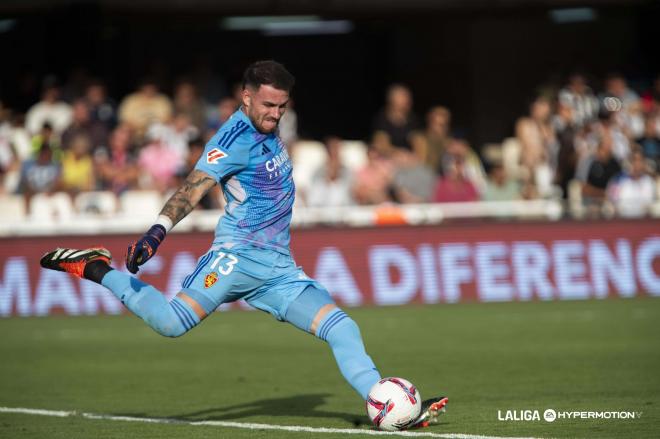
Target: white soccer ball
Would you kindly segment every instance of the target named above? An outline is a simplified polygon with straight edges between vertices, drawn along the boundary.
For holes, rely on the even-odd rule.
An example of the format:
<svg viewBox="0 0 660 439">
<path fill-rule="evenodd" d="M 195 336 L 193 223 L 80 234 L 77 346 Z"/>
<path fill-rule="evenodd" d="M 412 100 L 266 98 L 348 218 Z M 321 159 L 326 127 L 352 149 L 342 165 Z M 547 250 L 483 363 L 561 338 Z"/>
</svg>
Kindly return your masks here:
<svg viewBox="0 0 660 439">
<path fill-rule="evenodd" d="M 421 410 L 421 397 L 419 392 L 415 386 L 406 379 L 394 377 L 390 377 L 382 379 L 373 386 L 369 392 L 366 403 L 368 415 L 372 422 L 378 429 L 392 431 L 402 430 L 409 426 L 419 417 Z"/>
</svg>

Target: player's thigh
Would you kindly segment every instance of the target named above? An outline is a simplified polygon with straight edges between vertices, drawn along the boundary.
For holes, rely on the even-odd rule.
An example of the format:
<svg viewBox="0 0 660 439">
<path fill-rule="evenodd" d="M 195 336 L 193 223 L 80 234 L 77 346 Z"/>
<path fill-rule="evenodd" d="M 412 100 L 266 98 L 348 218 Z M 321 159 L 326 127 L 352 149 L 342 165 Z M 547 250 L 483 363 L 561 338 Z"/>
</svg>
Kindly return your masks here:
<svg viewBox="0 0 660 439">
<path fill-rule="evenodd" d="M 338 307 L 326 289 L 317 284 L 311 284 L 292 302 L 289 305 L 286 313 L 285 320 L 298 328 L 310 333 L 315 334 L 319 324 L 323 319 L 327 313 Z"/>
<path fill-rule="evenodd" d="M 269 287 L 266 292 L 252 297 L 248 296 L 246 300 L 251 306 L 271 314 L 278 320 L 287 321 L 297 328 L 316 335 L 316 329 L 326 314 L 336 308 L 337 306 L 327 290 L 315 282 L 299 282 L 297 283 L 283 283 L 275 287 Z"/>
<path fill-rule="evenodd" d="M 332 298 L 322 285 L 308 277 L 289 255 L 277 255 L 271 260 L 273 267 L 272 275 L 265 284 L 253 293 L 244 297 L 247 303 L 258 309 L 269 313 L 281 321 L 287 321 L 299 328 L 308 332 L 312 332 L 313 323 L 317 315 L 336 307 Z"/>
<path fill-rule="evenodd" d="M 263 285 L 264 280 L 245 273 L 254 271 L 250 266 L 253 262 L 243 259 L 236 253 L 225 250 L 211 250 L 198 260 L 197 266 L 182 282 L 181 292 L 189 297 L 199 304 L 207 314 L 212 313 L 221 304 L 236 301 Z"/>
</svg>

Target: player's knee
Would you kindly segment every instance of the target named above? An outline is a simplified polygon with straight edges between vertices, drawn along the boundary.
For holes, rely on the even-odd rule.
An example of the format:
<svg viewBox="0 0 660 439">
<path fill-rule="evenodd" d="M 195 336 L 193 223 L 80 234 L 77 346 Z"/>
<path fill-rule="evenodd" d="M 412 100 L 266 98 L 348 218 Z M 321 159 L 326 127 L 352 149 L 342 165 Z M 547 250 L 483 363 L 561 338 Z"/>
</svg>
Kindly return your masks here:
<svg viewBox="0 0 660 439">
<path fill-rule="evenodd" d="M 189 329 L 185 326 L 175 317 L 163 318 L 161 317 L 160 319 L 156 319 L 150 323 L 151 328 L 159 334 L 166 337 L 173 338 L 179 337 L 187 333 Z"/>
<path fill-rule="evenodd" d="M 186 306 L 175 299 L 165 306 L 159 308 L 150 315 L 147 316 L 143 319 L 158 333 L 166 337 L 174 338 L 182 336 L 196 326 L 200 321 L 193 311 Z"/>
<path fill-rule="evenodd" d="M 153 328 L 156 332 L 163 336 L 171 338 L 176 338 L 181 336 L 188 332 L 186 328 L 185 328 L 180 324 L 173 324 L 169 325 L 154 326 Z"/>
</svg>

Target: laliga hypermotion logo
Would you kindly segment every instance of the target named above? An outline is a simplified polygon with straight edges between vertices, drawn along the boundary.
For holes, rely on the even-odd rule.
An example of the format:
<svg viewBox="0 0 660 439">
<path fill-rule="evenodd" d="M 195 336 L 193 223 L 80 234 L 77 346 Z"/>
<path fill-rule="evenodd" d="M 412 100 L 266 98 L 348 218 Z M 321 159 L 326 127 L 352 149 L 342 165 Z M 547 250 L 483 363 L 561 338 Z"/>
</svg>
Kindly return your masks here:
<svg viewBox="0 0 660 439">
<path fill-rule="evenodd" d="M 217 148 L 214 148 L 208 152 L 207 155 L 207 163 L 212 164 L 216 164 L 219 160 L 228 156 L 228 154 L 222 151 Z"/>
<path fill-rule="evenodd" d="M 641 418 L 643 412 L 629 411 L 559 411 L 552 409 L 546 409 L 543 413 L 543 418 L 546 422 L 551 423 L 557 420 L 569 419 L 573 420 L 578 419 L 613 419 L 632 420 Z M 537 421 L 541 420 L 540 410 L 505 410 L 507 411 L 498 410 L 498 421 Z"/>
</svg>

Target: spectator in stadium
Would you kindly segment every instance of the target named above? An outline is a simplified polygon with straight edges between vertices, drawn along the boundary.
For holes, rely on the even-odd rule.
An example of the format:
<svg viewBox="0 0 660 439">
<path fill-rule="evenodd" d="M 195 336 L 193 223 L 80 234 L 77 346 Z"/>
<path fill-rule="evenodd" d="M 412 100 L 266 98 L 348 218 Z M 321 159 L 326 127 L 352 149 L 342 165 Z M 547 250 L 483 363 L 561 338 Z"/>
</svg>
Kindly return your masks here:
<svg viewBox="0 0 660 439">
<path fill-rule="evenodd" d="M 610 74 L 605 81 L 605 91 L 600 95 L 601 101 L 601 109 L 613 113 L 614 120 L 621 130 L 630 140 L 642 136 L 644 129 L 644 122 L 642 114 L 642 104 L 638 95 L 628 87 L 626 79 L 621 74 Z"/>
<path fill-rule="evenodd" d="M 446 155 L 443 161 L 443 174 L 439 179 L 436 185 L 435 190 L 434 201 L 439 203 L 458 202 L 465 202 L 478 201 L 480 197 L 475 185 L 465 176 L 465 159 L 459 155 Z"/>
<path fill-rule="evenodd" d="M 451 138 L 447 144 L 445 152 L 442 157 L 443 161 L 443 172 L 444 170 L 445 160 L 455 160 L 460 162 L 461 166 L 462 172 L 466 179 L 470 181 L 479 193 L 485 188 L 487 177 L 481 160 L 477 154 L 470 146 L 466 139 L 458 138 Z"/>
<path fill-rule="evenodd" d="M 6 159 L 8 155 L 8 152 L 11 152 L 11 157 L 16 155 L 12 152 L 11 139 L 11 134 L 12 128 L 10 120 L 11 116 L 11 110 L 3 105 L 3 103 L 0 99 L 0 167 L 4 163 L 6 163 Z"/>
<path fill-rule="evenodd" d="M 70 106 L 59 99 L 59 89 L 53 78 L 47 78 L 44 87 L 41 100 L 30 108 L 26 115 L 26 129 L 33 135 L 40 132 L 44 124 L 49 124 L 52 128 L 55 134 L 59 135 L 70 124 L 72 117 L 72 111 Z"/>
<path fill-rule="evenodd" d="M 10 193 L 15 190 L 18 182 L 17 179 L 20 175 L 20 160 L 14 149 L 12 142 L 12 126 L 10 120 L 11 114 L 10 110 L 3 105 L 2 101 L 0 101 L 0 193 Z"/>
<path fill-rule="evenodd" d="M 52 126 L 48 123 L 44 123 L 40 131 L 35 135 L 31 139 L 32 156 L 35 158 L 43 147 L 48 147 L 53 154 L 53 159 L 58 162 L 61 158 L 61 146 L 58 138 L 55 134 Z"/>
<path fill-rule="evenodd" d="M 615 158 L 621 163 L 627 162 L 631 151 L 631 139 L 629 136 L 630 132 L 626 128 L 625 124 L 622 123 L 621 113 L 614 111 L 610 111 L 603 109 L 600 114 L 601 123 L 598 129 L 605 132 L 607 137 L 611 139 L 612 153 Z"/>
<path fill-rule="evenodd" d="M 643 92 L 640 98 L 642 103 L 642 109 L 645 114 L 651 114 L 655 113 L 660 110 L 660 75 L 655 78 L 650 87 Z"/>
<path fill-rule="evenodd" d="M 187 113 L 179 113 L 174 116 L 173 121 L 166 123 L 154 123 L 148 128 L 147 139 L 151 142 L 159 142 L 169 149 L 175 152 L 179 158 L 177 168 L 182 167 L 188 155 L 188 143 L 200 135 L 198 130 L 192 123 Z"/>
<path fill-rule="evenodd" d="M 554 174 L 553 170 L 557 152 L 557 139 L 551 121 L 552 109 L 550 101 L 544 97 L 538 97 L 531 103 L 529 116 L 520 118 L 516 124 L 516 136 L 521 146 L 521 163 L 524 173 L 524 179 L 534 184 L 541 196 L 549 195 L 552 190 L 552 179 Z"/>
<path fill-rule="evenodd" d="M 143 179 L 140 180 L 140 184 L 143 189 L 147 189 L 156 190 L 164 193 L 173 188 L 176 183 L 175 177 L 185 160 L 179 151 L 171 147 L 163 140 L 159 138 L 155 138 L 140 150 L 138 162 Z"/>
<path fill-rule="evenodd" d="M 642 152 L 646 158 L 650 160 L 653 165 L 653 168 L 656 172 L 660 170 L 660 135 L 657 128 L 658 123 L 654 115 L 649 115 L 644 122 L 644 135 L 636 140 L 636 142 L 640 147 Z"/>
<path fill-rule="evenodd" d="M 604 91 L 601 95 L 601 104 L 606 97 L 617 97 L 624 107 L 622 108 L 628 108 L 632 106 L 638 106 L 640 103 L 640 99 L 638 94 L 628 87 L 627 81 L 624 76 L 618 73 L 610 73 L 605 80 L 605 87 Z M 612 111 L 610 107 L 608 110 Z"/>
<path fill-rule="evenodd" d="M 168 97 L 160 93 L 154 80 L 148 79 L 144 79 L 137 91 L 125 97 L 122 101 L 119 108 L 119 119 L 122 123 L 126 123 L 134 132 L 138 139 L 142 139 L 147 129 L 152 123 L 169 121 L 172 115 L 172 103 Z"/>
<path fill-rule="evenodd" d="M 19 191 L 24 194 L 28 201 L 35 193 L 53 193 L 59 186 L 61 174 L 61 167 L 59 163 L 53 159 L 53 152 L 47 143 L 43 143 L 40 147 L 36 154 L 36 158 L 25 161 L 22 166 L 19 188 Z"/>
<path fill-rule="evenodd" d="M 644 135 L 637 139 L 636 143 L 640 145 L 644 157 L 652 161 L 655 170 L 660 172 L 660 133 L 658 129 L 658 116 L 649 115 L 645 121 L 645 128 Z"/>
<path fill-rule="evenodd" d="M 578 158 L 575 142 L 578 129 L 574 122 L 573 111 L 572 107 L 560 101 L 557 107 L 557 114 L 553 117 L 552 122 L 556 135 L 558 144 L 557 163 L 555 172 L 554 181 L 561 189 L 563 198 L 568 198 L 568 185 L 575 175 Z"/>
<path fill-rule="evenodd" d="M 113 129 L 117 121 L 117 111 L 115 102 L 108 97 L 105 85 L 102 81 L 94 79 L 89 84 L 85 90 L 85 101 L 89 109 L 90 119 L 95 122 L 102 123 L 107 132 Z"/>
<path fill-rule="evenodd" d="M 427 203 L 433 201 L 433 192 L 436 181 L 436 177 L 433 171 L 425 164 L 413 153 L 409 151 L 399 150 L 394 157 L 396 167 L 392 182 L 392 190 L 395 201 L 402 204 L 421 203 Z"/>
<path fill-rule="evenodd" d="M 307 205 L 313 207 L 322 207 L 345 206 L 354 204 L 352 198 L 351 190 L 352 186 L 352 177 L 350 172 L 342 163 L 340 157 L 340 152 L 342 145 L 342 140 L 337 137 L 329 137 L 324 142 L 328 155 L 327 163 L 316 171 L 312 179 L 312 183 L 307 193 L 306 200 Z"/>
<path fill-rule="evenodd" d="M 505 201 L 518 200 L 522 198 L 522 191 L 520 183 L 514 179 L 508 178 L 508 177 L 501 161 L 496 161 L 491 163 L 489 167 L 488 178 L 485 188 L 481 195 L 481 200 L 486 201 Z"/>
<path fill-rule="evenodd" d="M 426 118 L 426 129 L 422 136 L 414 136 L 414 142 L 422 141 L 421 145 L 414 149 L 420 151 L 424 162 L 435 174 L 440 174 L 442 167 L 442 158 L 446 151 L 450 140 L 450 133 L 451 113 L 446 107 L 440 106 L 435 106 L 428 111 Z"/>
<path fill-rule="evenodd" d="M 88 104 L 84 99 L 77 99 L 72 106 L 72 122 L 64 131 L 61 136 L 61 142 L 64 149 L 69 149 L 74 138 L 81 136 L 87 137 L 91 143 L 91 150 L 94 151 L 99 148 L 107 145 L 107 141 L 108 133 L 106 127 L 100 122 L 92 120 Z"/>
<path fill-rule="evenodd" d="M 11 115 L 10 124 L 10 130 L 9 134 L 10 138 L 10 143 L 17 157 L 20 162 L 33 158 L 34 152 L 32 145 L 32 139 L 25 126 L 25 118 L 23 114 L 18 113 Z"/>
<path fill-rule="evenodd" d="M 594 120 L 598 114 L 599 106 L 598 100 L 591 89 L 587 84 L 585 77 L 579 73 L 574 73 L 569 77 L 568 84 L 560 90 L 558 98 L 559 104 L 569 108 L 571 110 L 572 122 L 576 127 L 580 127 Z"/>
<path fill-rule="evenodd" d="M 290 148 L 293 146 L 298 139 L 298 121 L 297 114 L 294 108 L 294 103 L 293 99 L 289 99 L 287 106 L 287 110 L 281 119 L 279 126 L 279 135 L 283 142 Z"/>
<path fill-rule="evenodd" d="M 117 122 L 116 104 L 112 99 L 107 96 L 107 92 L 105 84 L 99 80 L 92 80 L 89 84 L 86 89 L 84 98 L 88 106 L 90 113 L 90 117 L 92 121 L 99 122 L 103 125 L 108 132 L 114 128 Z"/>
<path fill-rule="evenodd" d="M 61 189 L 73 195 L 83 191 L 89 191 L 95 189 L 94 164 L 90 153 L 91 147 L 91 140 L 86 134 L 78 134 L 70 140 L 69 146 L 63 155 L 61 166 Z"/>
<path fill-rule="evenodd" d="M 353 196 L 357 203 L 363 205 L 377 205 L 392 200 L 390 194 L 390 186 L 394 169 L 394 165 L 389 157 L 383 155 L 379 150 L 372 146 L 367 151 L 368 160 L 366 165 L 356 171 L 353 189 Z M 375 133 L 376 142 L 379 136 L 384 134 Z"/>
<path fill-rule="evenodd" d="M 641 217 L 647 215 L 649 208 L 657 198 L 656 189 L 656 182 L 647 172 L 645 159 L 641 149 L 635 149 L 631 154 L 629 171 L 621 174 L 610 181 L 607 190 L 607 197 L 614 205 L 619 215 L 625 217 Z"/>
<path fill-rule="evenodd" d="M 95 155 L 96 170 L 101 189 L 112 191 L 117 194 L 120 194 L 126 190 L 137 187 L 139 173 L 139 169 L 137 165 L 137 158 L 132 149 L 130 128 L 126 125 L 119 125 L 113 131 L 109 140 L 109 150 L 101 149 Z"/>
<path fill-rule="evenodd" d="M 588 166 L 586 175 L 577 175 L 577 177 L 582 183 L 582 192 L 583 202 L 587 210 L 587 216 L 594 217 L 600 216 L 602 205 L 605 198 L 607 186 L 610 180 L 621 172 L 621 167 L 618 161 L 614 157 L 612 153 L 612 140 L 608 133 L 604 131 L 601 136 L 596 152 L 591 158 Z"/>
<path fill-rule="evenodd" d="M 393 149 L 399 148 L 407 150 L 413 150 L 411 138 L 411 134 L 420 129 L 420 124 L 417 117 L 412 111 L 413 101 L 411 90 L 407 86 L 400 84 L 393 84 L 388 88 L 386 96 L 386 106 L 378 112 L 374 119 L 372 129 L 372 133 L 383 133 L 387 135 L 387 142 L 383 142 L 384 149 L 381 153 L 389 154 Z"/>
<path fill-rule="evenodd" d="M 174 112 L 180 114 L 185 114 L 189 119 L 198 132 L 202 132 L 206 124 L 206 103 L 199 96 L 196 87 L 190 82 L 186 80 L 183 80 L 176 85 L 174 93 Z"/>
<path fill-rule="evenodd" d="M 239 105 L 238 101 L 232 97 L 225 97 L 218 103 L 216 112 L 213 113 L 208 124 L 207 137 L 212 137 L 217 131 L 231 116 L 237 109 Z"/>
</svg>

